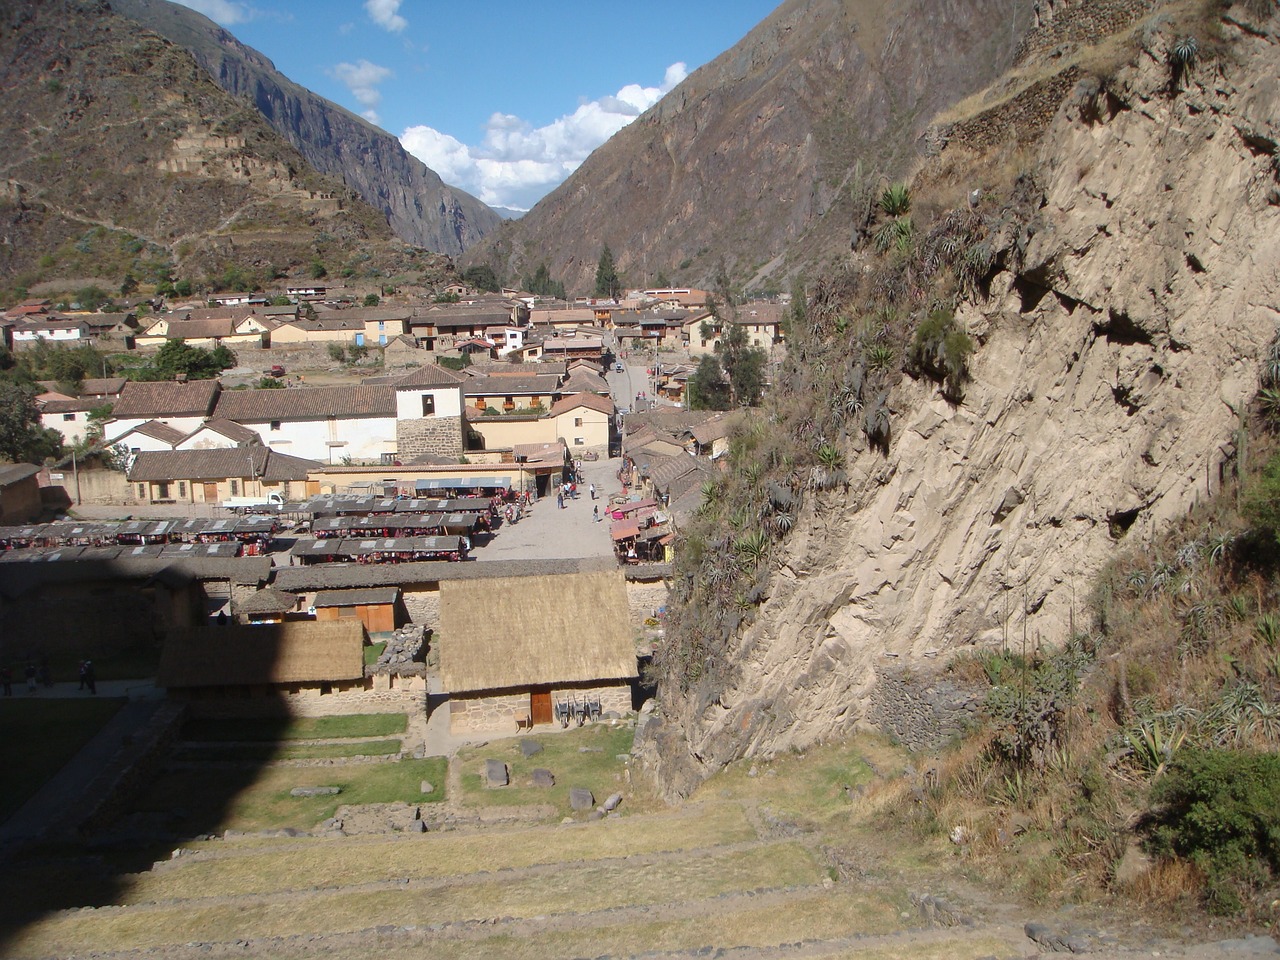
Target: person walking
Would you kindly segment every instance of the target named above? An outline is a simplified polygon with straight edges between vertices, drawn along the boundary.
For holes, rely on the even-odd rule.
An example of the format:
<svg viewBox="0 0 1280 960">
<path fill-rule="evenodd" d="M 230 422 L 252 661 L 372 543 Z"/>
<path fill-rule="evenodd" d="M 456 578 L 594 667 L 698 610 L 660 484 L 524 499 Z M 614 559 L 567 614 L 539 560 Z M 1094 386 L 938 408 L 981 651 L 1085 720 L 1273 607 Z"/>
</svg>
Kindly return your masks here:
<svg viewBox="0 0 1280 960">
<path fill-rule="evenodd" d="M 96 695 L 96 675 L 94 667 L 91 661 L 85 661 L 85 672 L 84 677 L 90 693 Z"/>
<path fill-rule="evenodd" d="M 563 492 L 557 492 L 557 501 L 559 509 L 564 509 L 564 497 Z"/>
<path fill-rule="evenodd" d="M 8 697 L 12 697 L 12 686 L 13 672 L 10 664 L 5 664 L 0 670 L 0 684 L 3 688 L 3 696 Z"/>
<path fill-rule="evenodd" d="M 78 690 L 83 691 L 86 687 L 86 680 L 87 664 L 85 660 L 80 660 L 78 666 L 78 671 L 79 685 Z"/>
<path fill-rule="evenodd" d="M 28 692 L 32 693 L 36 692 L 37 686 L 37 670 L 34 662 L 28 660 L 24 671 L 27 684 Z"/>
<path fill-rule="evenodd" d="M 589 492 L 591 500 L 596 500 L 596 489 L 593 483 L 589 485 Z"/>
<path fill-rule="evenodd" d="M 599 522 L 600 518 L 599 509 L 598 505 L 593 507 L 593 522 Z"/>
</svg>

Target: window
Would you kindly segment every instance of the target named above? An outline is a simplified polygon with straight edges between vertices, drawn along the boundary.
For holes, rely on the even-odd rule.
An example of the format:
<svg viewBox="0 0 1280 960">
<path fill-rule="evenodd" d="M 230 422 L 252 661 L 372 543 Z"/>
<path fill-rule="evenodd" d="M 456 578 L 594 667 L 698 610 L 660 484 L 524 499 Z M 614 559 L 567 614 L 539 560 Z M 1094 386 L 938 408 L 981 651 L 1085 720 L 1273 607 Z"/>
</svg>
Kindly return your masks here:
<svg viewBox="0 0 1280 960">
<path fill-rule="evenodd" d="M 161 482 L 157 485 L 158 499 L 163 500 L 168 500 L 170 497 L 169 486 L 168 482 Z"/>
<path fill-rule="evenodd" d="M 281 426 L 281 421 L 277 420 L 270 421 L 270 430 L 275 431 L 280 430 Z"/>
<path fill-rule="evenodd" d="M 138 486 L 138 497 L 141 499 L 145 499 L 147 491 L 146 485 L 141 483 Z"/>
<path fill-rule="evenodd" d="M 582 417 L 576 417 L 574 422 L 574 426 L 579 428 L 582 427 L 584 422 Z"/>
<path fill-rule="evenodd" d="M 178 495 L 179 499 L 185 499 L 186 495 L 186 481 L 178 481 Z"/>
<path fill-rule="evenodd" d="M 435 397 L 431 394 L 423 394 L 421 398 L 422 402 L 422 413 L 424 417 L 433 415 L 435 412 Z"/>
<path fill-rule="evenodd" d="M 237 479 L 230 479 L 229 483 L 230 485 L 230 493 L 233 497 L 239 495 L 239 483 Z"/>
<path fill-rule="evenodd" d="M 75 422 L 76 416 L 74 413 L 67 413 L 62 416 L 63 421 Z"/>
<path fill-rule="evenodd" d="M 585 438 L 581 437 L 574 437 L 574 445 L 585 445 Z"/>
</svg>

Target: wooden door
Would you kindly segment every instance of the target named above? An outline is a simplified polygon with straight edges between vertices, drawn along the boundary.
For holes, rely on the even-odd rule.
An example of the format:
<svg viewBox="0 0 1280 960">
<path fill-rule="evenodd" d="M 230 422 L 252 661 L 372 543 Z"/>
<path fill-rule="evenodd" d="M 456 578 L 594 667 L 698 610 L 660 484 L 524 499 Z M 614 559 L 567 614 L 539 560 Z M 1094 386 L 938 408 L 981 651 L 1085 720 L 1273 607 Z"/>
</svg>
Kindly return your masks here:
<svg viewBox="0 0 1280 960">
<path fill-rule="evenodd" d="M 533 689 L 530 694 L 530 716 L 533 724 L 551 724 L 553 719 L 551 693 L 549 688 Z"/>
<path fill-rule="evenodd" d="M 218 486 L 216 482 L 205 482 L 203 485 L 203 495 L 205 503 L 215 503 L 219 502 L 218 490 Z"/>
</svg>

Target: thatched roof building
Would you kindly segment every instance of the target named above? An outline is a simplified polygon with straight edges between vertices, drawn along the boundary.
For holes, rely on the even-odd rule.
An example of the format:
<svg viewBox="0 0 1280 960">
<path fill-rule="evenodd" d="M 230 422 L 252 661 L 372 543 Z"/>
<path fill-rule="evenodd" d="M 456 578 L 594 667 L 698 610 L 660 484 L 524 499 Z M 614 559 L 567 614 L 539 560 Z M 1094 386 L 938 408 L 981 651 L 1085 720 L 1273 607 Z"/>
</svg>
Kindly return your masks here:
<svg viewBox="0 0 1280 960">
<path fill-rule="evenodd" d="M 157 685 L 172 689 L 334 683 L 364 678 L 363 649 L 366 631 L 358 620 L 323 622 L 306 621 L 246 626 L 237 625 L 205 626 L 170 631 L 162 648 Z"/>
<path fill-rule="evenodd" d="M 451 693 L 634 678 L 639 673 L 623 574 L 615 570 L 564 575 L 441 582 L 441 629 L 440 669 L 444 688 Z"/>
</svg>

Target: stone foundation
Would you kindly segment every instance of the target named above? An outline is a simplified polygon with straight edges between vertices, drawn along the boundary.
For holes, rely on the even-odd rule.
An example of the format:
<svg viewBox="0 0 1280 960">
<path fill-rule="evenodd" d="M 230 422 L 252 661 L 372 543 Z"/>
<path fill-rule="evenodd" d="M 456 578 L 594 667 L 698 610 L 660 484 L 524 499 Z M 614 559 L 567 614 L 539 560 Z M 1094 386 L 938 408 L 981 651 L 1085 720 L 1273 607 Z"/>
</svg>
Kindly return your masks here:
<svg viewBox="0 0 1280 960">
<path fill-rule="evenodd" d="M 944 679 L 901 672 L 880 674 L 871 694 L 867 720 L 911 750 L 935 750 L 961 734 L 978 716 L 980 700 L 976 694 Z"/>
<path fill-rule="evenodd" d="M 529 691 L 502 690 L 452 695 L 449 702 L 451 734 L 463 734 L 475 732 L 517 733 L 517 719 L 522 720 L 530 714 L 531 698 Z M 602 713 L 627 714 L 632 708 L 631 684 L 624 682 L 604 685 L 569 685 L 551 688 L 551 702 L 573 698 L 591 700 L 600 699 Z"/>
<path fill-rule="evenodd" d="M 333 683 L 324 694 L 316 687 L 288 690 L 247 688 L 230 692 L 218 691 L 172 691 L 171 697 L 186 704 L 190 716 L 203 718 L 310 717 L 383 713 L 419 713 L 425 710 L 426 695 L 425 680 L 420 677 L 406 678 L 379 676 L 347 683 Z"/>
<path fill-rule="evenodd" d="M 402 463 L 407 463 L 417 457 L 428 454 L 437 456 L 461 458 L 463 451 L 463 439 L 462 418 L 459 416 L 397 421 L 397 457 Z"/>
</svg>

